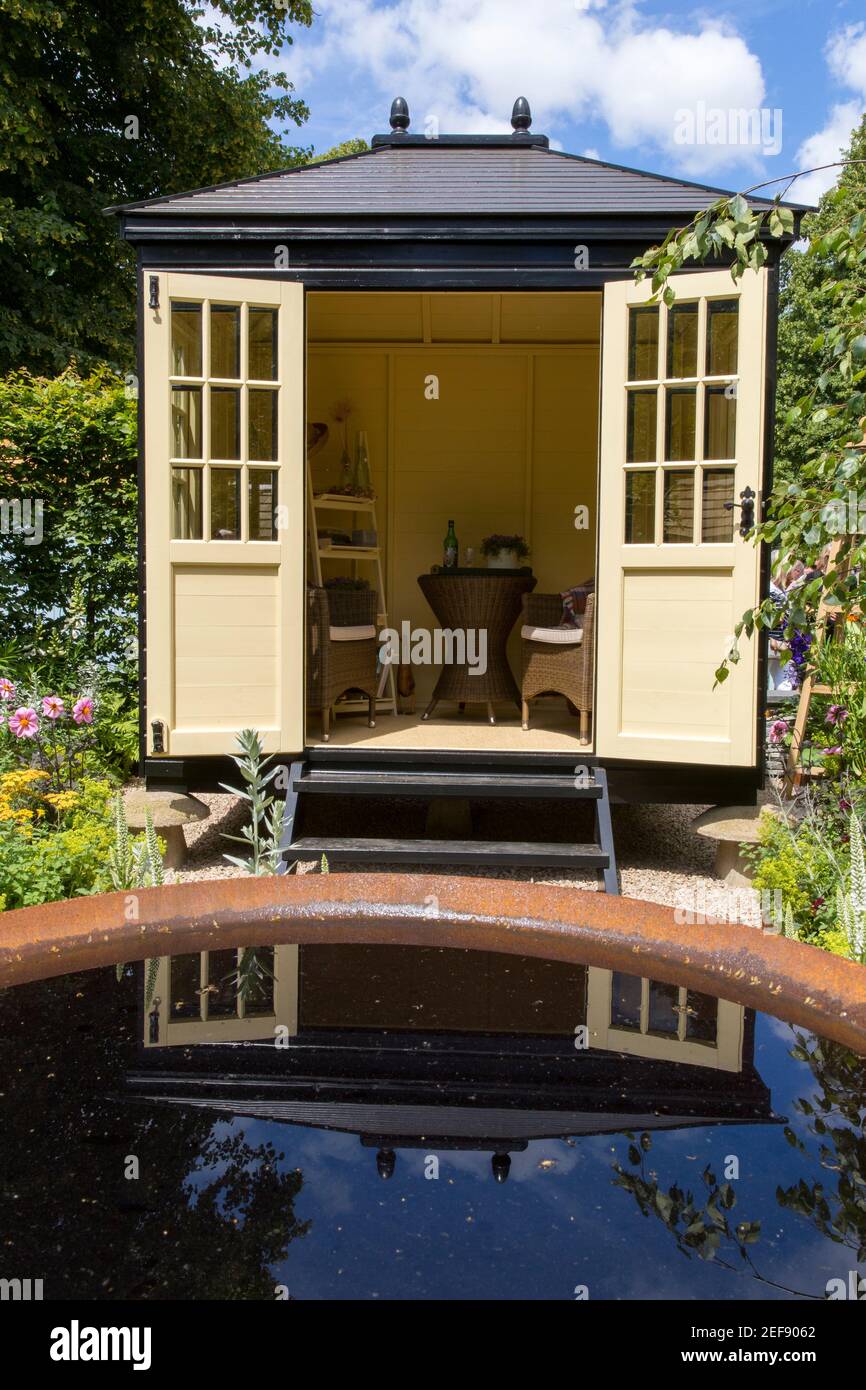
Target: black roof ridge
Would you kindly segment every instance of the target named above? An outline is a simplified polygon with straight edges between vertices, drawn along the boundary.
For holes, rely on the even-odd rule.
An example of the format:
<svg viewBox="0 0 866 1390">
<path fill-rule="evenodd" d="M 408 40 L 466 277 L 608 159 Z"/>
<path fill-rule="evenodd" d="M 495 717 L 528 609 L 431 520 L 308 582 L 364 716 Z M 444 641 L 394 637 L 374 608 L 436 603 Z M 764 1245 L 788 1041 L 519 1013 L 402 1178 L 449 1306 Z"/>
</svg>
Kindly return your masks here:
<svg viewBox="0 0 866 1390">
<path fill-rule="evenodd" d="M 737 191 L 595 158 L 549 147 L 531 139 L 504 136 L 484 138 L 459 137 L 432 139 L 421 137 L 394 139 L 383 138 L 365 150 L 264 172 L 218 183 L 109 206 L 102 210 L 105 216 L 147 209 L 201 194 L 242 187 L 267 180 L 308 173 L 326 167 L 365 159 L 389 150 L 431 148 L 522 149 L 544 156 L 554 157 L 644 178 L 667 187 L 690 189 L 723 197 L 736 197 Z M 814 211 L 814 205 L 779 200 L 781 206 L 804 213 Z M 772 206 L 773 198 L 741 193 L 751 202 Z"/>
</svg>

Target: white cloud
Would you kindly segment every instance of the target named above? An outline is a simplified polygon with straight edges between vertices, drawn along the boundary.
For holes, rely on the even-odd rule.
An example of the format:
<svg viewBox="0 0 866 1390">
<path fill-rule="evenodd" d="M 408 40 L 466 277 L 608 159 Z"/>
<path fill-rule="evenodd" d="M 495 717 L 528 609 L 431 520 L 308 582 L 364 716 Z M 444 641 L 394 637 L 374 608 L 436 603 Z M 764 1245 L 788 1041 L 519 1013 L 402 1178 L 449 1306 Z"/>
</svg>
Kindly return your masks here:
<svg viewBox="0 0 866 1390">
<path fill-rule="evenodd" d="M 866 24 L 861 22 L 847 27 L 832 36 L 827 45 L 827 61 L 831 72 L 846 88 L 866 95 Z"/>
<path fill-rule="evenodd" d="M 849 145 L 853 129 L 859 124 L 866 106 L 866 25 L 859 23 L 847 27 L 832 35 L 826 47 L 826 58 L 831 75 L 845 88 L 856 94 L 854 98 L 834 104 L 823 128 L 809 136 L 799 147 L 796 157 L 796 168 L 813 168 L 818 171 L 794 182 L 789 196 L 796 201 L 817 203 L 821 195 L 838 181 L 839 170 L 817 168 L 838 160 Z"/>
<path fill-rule="evenodd" d="M 822 194 L 836 183 L 840 172 L 838 168 L 820 168 L 839 160 L 844 150 L 849 146 L 852 132 L 864 113 L 862 102 L 854 100 L 833 106 L 825 128 L 808 137 L 799 147 L 794 167 L 817 170 L 796 180 L 789 190 L 788 196 L 794 201 L 817 204 Z"/>
<path fill-rule="evenodd" d="M 339 81 L 354 130 L 382 129 L 391 96 L 406 95 L 416 130 L 423 130 L 425 117 L 436 115 L 441 132 L 508 132 L 513 99 L 521 93 L 531 100 L 535 129 L 555 132 L 557 123 L 604 123 L 615 146 L 663 151 L 670 163 L 699 176 L 726 165 L 755 165 L 759 150 L 733 142 L 686 146 L 676 141 L 677 113 L 700 102 L 727 111 L 761 106 L 765 90 L 760 61 L 742 38 L 713 19 L 695 18 L 683 32 L 645 20 L 629 0 L 609 4 L 602 0 L 545 0 L 528 11 L 524 0 L 407 0 L 385 7 L 380 0 L 318 0 L 318 19 L 309 35 L 300 35 L 286 57 L 286 71 L 305 96 L 317 80 Z"/>
</svg>

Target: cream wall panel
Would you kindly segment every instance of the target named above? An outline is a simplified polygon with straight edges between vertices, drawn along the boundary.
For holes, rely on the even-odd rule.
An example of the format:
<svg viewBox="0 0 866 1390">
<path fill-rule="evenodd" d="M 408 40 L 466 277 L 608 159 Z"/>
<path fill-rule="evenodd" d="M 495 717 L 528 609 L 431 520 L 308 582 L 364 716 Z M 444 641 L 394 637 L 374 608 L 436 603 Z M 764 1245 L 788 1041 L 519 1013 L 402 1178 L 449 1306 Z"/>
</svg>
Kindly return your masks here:
<svg viewBox="0 0 866 1390">
<path fill-rule="evenodd" d="M 316 292 L 309 295 L 309 342 L 344 341 L 420 341 L 422 337 L 422 295 L 413 293 Z"/>
<path fill-rule="evenodd" d="M 431 337 L 433 342 L 491 342 L 494 335 L 494 311 L 496 296 L 489 294 L 462 294 L 433 293 L 428 296 Z"/>
<path fill-rule="evenodd" d="M 601 293 L 580 291 L 573 294 L 555 293 L 510 293 L 501 295 L 501 342 L 541 343 L 548 342 L 572 342 L 597 343 L 600 335 L 601 311 Z"/>
<path fill-rule="evenodd" d="M 461 545 L 479 548 L 482 537 L 494 531 L 525 533 L 533 547 L 532 562 L 541 590 L 558 590 L 588 577 L 594 570 L 597 453 L 598 345 L 535 351 L 528 347 L 409 347 L 394 343 L 381 353 L 374 347 L 310 348 L 308 386 L 310 419 L 328 419 L 334 402 L 350 398 L 356 408 L 352 423 L 368 430 L 382 540 L 391 550 L 387 584 L 391 624 L 430 627 L 433 619 L 417 585 L 417 577 L 439 561 L 447 520 L 454 516 Z M 431 324 L 452 321 L 453 332 L 459 332 L 458 313 L 464 311 L 462 331 L 469 335 L 480 318 L 480 304 L 496 296 L 429 295 Z M 336 475 L 342 438 L 334 424 L 328 446 L 313 462 L 316 490 Z M 415 673 L 420 701 L 433 689 L 436 671 L 419 669 Z M 574 526 L 574 508 L 580 501 L 590 507 L 590 530 L 578 532 Z M 427 400 L 424 393 L 425 379 L 433 373 L 439 380 L 439 400 Z M 387 451 L 373 440 L 391 441 L 389 477 L 380 479 L 379 466 Z M 513 667 L 519 673 L 520 645 L 517 627 L 508 648 Z M 348 571 L 348 562 L 334 562 L 328 573 Z M 387 535 L 383 537 L 386 496 L 389 502 Z M 436 305 L 448 298 L 438 321 Z M 393 387 L 388 396 L 389 360 Z"/>
<path fill-rule="evenodd" d="M 540 592 L 556 592 L 576 584 L 594 574 L 597 512 L 598 347 L 554 354 L 539 354 L 534 357 L 531 468 L 531 521 L 532 563 Z M 586 505 L 589 511 L 589 529 L 575 529 L 575 506 Z"/>
<path fill-rule="evenodd" d="M 417 584 L 418 576 L 440 561 L 447 522 L 453 516 L 460 544 L 478 547 L 483 536 L 490 533 L 524 531 L 526 384 L 526 364 L 521 357 L 497 357 L 493 348 L 483 352 L 455 355 L 433 351 L 408 358 L 397 353 L 395 373 L 395 420 L 393 576 L 392 618 L 430 629 L 436 621 Z M 420 700 L 430 695 L 437 674 L 434 668 L 417 668 L 414 673 Z M 430 373 L 439 377 L 439 400 L 425 400 L 424 383 Z"/>
</svg>

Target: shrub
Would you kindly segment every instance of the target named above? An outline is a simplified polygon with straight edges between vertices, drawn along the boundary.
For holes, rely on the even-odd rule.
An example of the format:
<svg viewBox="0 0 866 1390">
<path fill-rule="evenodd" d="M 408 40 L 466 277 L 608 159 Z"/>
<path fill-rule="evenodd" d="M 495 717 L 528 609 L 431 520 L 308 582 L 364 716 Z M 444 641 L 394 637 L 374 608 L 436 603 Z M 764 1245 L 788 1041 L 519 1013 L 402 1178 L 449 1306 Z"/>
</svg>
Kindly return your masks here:
<svg viewBox="0 0 866 1390">
<path fill-rule="evenodd" d="M 111 789 L 107 782 L 84 778 L 78 790 L 55 793 L 44 791 L 48 781 L 40 771 L 31 769 L 0 775 L 0 905 L 8 910 L 105 890 L 110 886 L 108 865 L 113 833 L 109 802 Z"/>
<path fill-rule="evenodd" d="M 135 664 L 130 648 L 136 634 L 137 574 L 136 403 L 126 395 L 123 382 L 104 367 L 84 377 L 71 368 L 54 379 L 35 377 L 22 370 L 0 380 L 0 498 L 38 525 L 30 536 L 12 525 L 0 532 L 0 609 L 4 612 L 6 630 L 17 633 L 20 654 L 43 653 L 52 641 L 86 656 L 107 674 L 115 687 L 133 697 Z M 53 673 L 52 685 L 68 685 Z"/>
</svg>

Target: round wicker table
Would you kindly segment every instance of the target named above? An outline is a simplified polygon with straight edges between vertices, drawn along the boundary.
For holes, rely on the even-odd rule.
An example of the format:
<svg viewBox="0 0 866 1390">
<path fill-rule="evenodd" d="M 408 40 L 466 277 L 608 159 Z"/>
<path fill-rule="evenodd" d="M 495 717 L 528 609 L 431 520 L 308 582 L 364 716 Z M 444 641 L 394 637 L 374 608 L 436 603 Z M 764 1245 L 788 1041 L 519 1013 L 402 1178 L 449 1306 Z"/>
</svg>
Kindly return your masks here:
<svg viewBox="0 0 866 1390">
<path fill-rule="evenodd" d="M 495 724 L 493 701 L 506 701 L 520 707 L 522 697 L 507 660 L 506 645 L 510 632 L 521 611 L 522 596 L 536 587 L 536 578 L 527 571 L 461 570 L 419 576 L 418 583 L 441 628 L 457 632 L 486 631 L 486 671 L 476 674 L 466 662 L 451 661 L 444 664 L 429 704 L 422 718 L 427 721 L 441 700 L 457 701 L 461 706 L 471 703 L 486 703 L 489 722 Z M 476 638 L 475 652 L 480 651 Z"/>
</svg>

